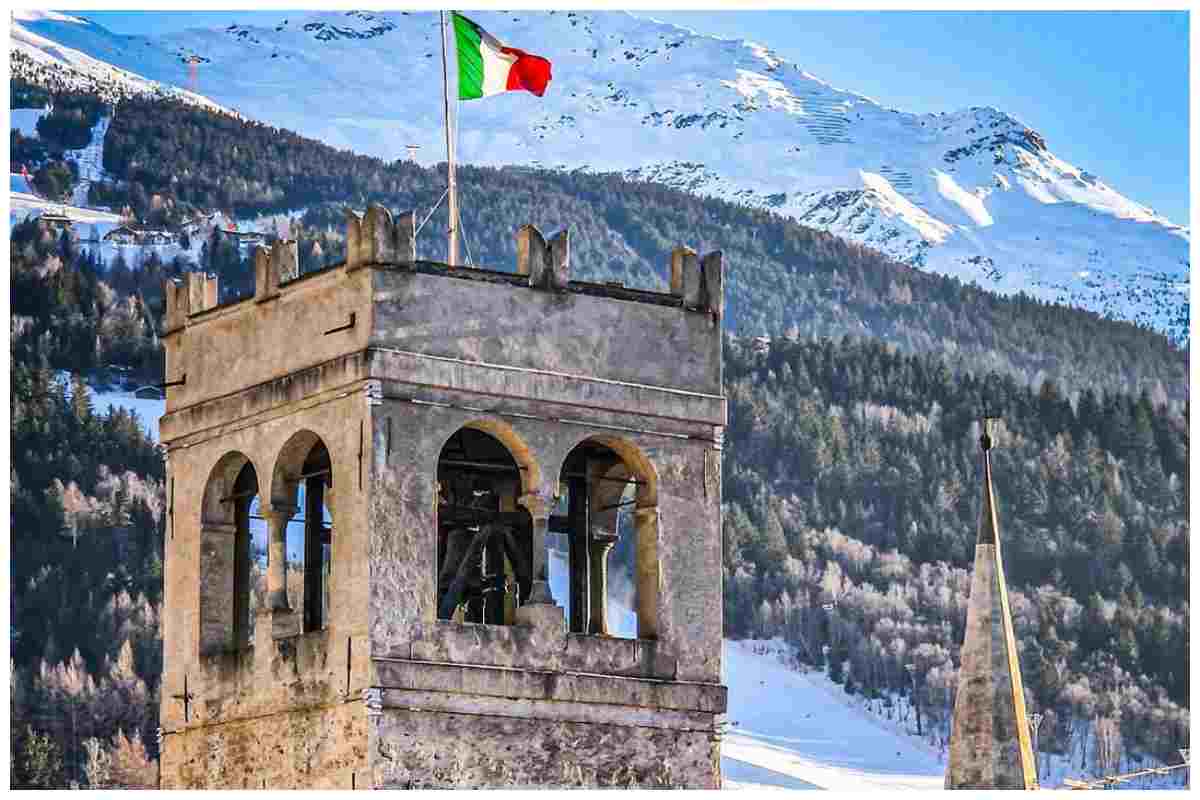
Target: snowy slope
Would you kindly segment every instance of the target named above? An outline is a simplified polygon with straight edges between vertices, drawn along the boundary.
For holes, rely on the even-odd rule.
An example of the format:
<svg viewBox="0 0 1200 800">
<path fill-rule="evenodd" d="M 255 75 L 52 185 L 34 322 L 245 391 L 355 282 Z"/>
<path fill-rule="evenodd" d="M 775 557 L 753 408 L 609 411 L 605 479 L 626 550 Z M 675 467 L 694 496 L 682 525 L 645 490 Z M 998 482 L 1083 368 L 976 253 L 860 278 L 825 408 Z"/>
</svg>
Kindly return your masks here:
<svg viewBox="0 0 1200 800">
<path fill-rule="evenodd" d="M 884 723 L 853 706 L 841 689 L 819 673 L 799 673 L 786 667 L 774 654 L 757 652 L 771 643 L 726 641 L 724 648 L 724 679 L 729 689 L 728 723 L 722 745 L 722 763 L 727 783 L 743 788 L 765 785 L 787 788 L 817 788 L 837 790 L 942 789 L 945 767 L 936 754 L 911 738 L 887 728 Z"/>
<path fill-rule="evenodd" d="M 125 58 L 120 58 L 125 39 L 79 18 L 51 11 L 25 9 L 13 12 L 10 39 L 10 52 L 13 57 L 12 70 L 15 75 L 40 72 L 54 76 L 56 84 L 79 90 L 96 91 L 112 100 L 122 95 L 168 96 L 222 112 L 228 111 L 205 97 L 171 85 L 180 81 L 177 76 L 167 76 L 159 82 L 116 65 Z M 58 35 L 48 38 L 37 33 L 34 28 L 45 25 L 56 31 Z M 84 43 L 89 52 L 74 48 L 70 43 L 77 35 Z M 162 59 L 154 63 L 154 72 L 164 73 Z M 178 66 L 186 72 L 186 65 Z"/>
<path fill-rule="evenodd" d="M 67 151 L 63 156 L 77 165 L 79 179 L 73 190 L 70 204 L 55 203 L 38 196 L 24 175 L 10 173 L 10 226 L 31 216 L 35 217 L 47 212 L 63 214 L 71 219 L 80 238 L 85 241 L 92 240 L 97 242 L 109 231 L 121 223 L 120 216 L 105 210 L 88 208 L 88 191 L 92 182 L 103 178 L 102 160 L 103 142 L 110 120 L 106 115 L 100 119 L 92 130 L 89 145 L 79 150 Z M 49 111 L 42 109 L 32 110 L 21 109 L 12 111 L 12 126 L 31 127 L 30 136 L 36 136 L 35 121 Z"/>
<path fill-rule="evenodd" d="M 1007 292 L 1020 290 L 1154 325 L 1186 339 L 1190 231 L 1120 193 L 1100 178 L 1056 157 L 1036 131 L 996 108 L 974 108 L 942 115 L 918 115 L 884 107 L 869 98 L 834 88 L 757 44 L 710 37 L 649 19 L 616 12 L 477 12 L 475 19 L 502 39 L 551 58 L 556 76 L 543 100 L 516 93 L 462 105 L 459 152 L 463 161 L 620 171 L 703 193 L 776 209 L 808 224 L 875 247 L 909 263 Z M 152 38 L 119 36 L 73 16 L 15 20 L 11 49 L 95 72 L 88 55 L 163 84 L 186 81 L 185 59 L 199 58 L 200 91 L 251 116 L 346 148 L 390 158 L 404 157 L 406 143 L 420 144 L 423 159 L 433 163 L 442 153 L 440 106 L 440 44 L 435 13 L 285 13 L 274 27 L 232 25 L 223 29 L 185 31 Z"/>
<path fill-rule="evenodd" d="M 787 648 L 777 642 L 724 641 L 723 680 L 729 690 L 729 704 L 722 746 L 722 768 L 726 789 L 832 789 L 839 790 L 942 789 L 944 766 L 933 751 L 856 707 L 844 692 L 823 674 L 795 672 L 784 665 L 777 654 Z M 548 562 L 551 593 L 561 605 L 569 595 L 567 555 L 560 550 L 551 550 Z M 610 602 L 610 620 L 618 620 L 619 635 L 633 636 L 637 621 L 632 612 Z"/>
<path fill-rule="evenodd" d="M 91 182 L 103 180 L 105 176 L 103 169 L 103 144 L 111 119 L 107 116 L 102 116 L 92 130 L 89 144 L 80 150 L 65 151 L 64 157 L 75 163 L 78 169 L 78 180 L 74 187 L 72 195 L 72 203 L 77 206 L 87 206 Z"/>
<path fill-rule="evenodd" d="M 52 202 L 33 194 L 17 191 L 22 176 L 12 176 L 10 180 L 10 226 L 30 216 L 38 216 L 48 211 L 63 214 L 74 221 L 76 229 L 83 239 L 101 236 L 121 223 L 121 216 L 104 211 Z"/>
</svg>

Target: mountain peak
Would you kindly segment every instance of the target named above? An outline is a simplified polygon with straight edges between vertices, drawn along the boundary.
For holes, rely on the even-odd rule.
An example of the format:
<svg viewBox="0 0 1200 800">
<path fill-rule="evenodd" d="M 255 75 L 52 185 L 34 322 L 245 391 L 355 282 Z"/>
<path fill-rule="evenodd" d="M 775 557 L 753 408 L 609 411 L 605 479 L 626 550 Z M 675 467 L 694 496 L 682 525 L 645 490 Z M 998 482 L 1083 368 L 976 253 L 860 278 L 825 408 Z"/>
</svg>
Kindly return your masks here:
<svg viewBox="0 0 1200 800">
<path fill-rule="evenodd" d="M 761 44 L 714 37 L 632 13 L 477 11 L 471 17 L 500 38 L 551 59 L 556 77 L 544 99 L 513 92 L 458 107 L 462 161 L 618 172 L 774 210 L 923 268 L 959 277 L 1002 292 L 1022 291 L 1158 327 L 1187 340 L 1190 233 L 1054 154 L 1038 130 L 998 108 L 982 105 L 943 114 L 913 114 L 830 85 Z M 228 30 L 189 30 L 156 37 L 116 37 L 100 28 L 44 17 L 14 24 L 12 51 L 77 70 L 81 61 L 61 58 L 63 45 L 166 85 L 186 81 L 179 53 L 202 57 L 199 86 L 225 107 L 251 109 L 264 122 L 385 159 L 404 158 L 411 143 L 432 163 L 442 151 L 440 36 L 435 13 L 316 12 L 272 27 L 238 26 Z"/>
</svg>

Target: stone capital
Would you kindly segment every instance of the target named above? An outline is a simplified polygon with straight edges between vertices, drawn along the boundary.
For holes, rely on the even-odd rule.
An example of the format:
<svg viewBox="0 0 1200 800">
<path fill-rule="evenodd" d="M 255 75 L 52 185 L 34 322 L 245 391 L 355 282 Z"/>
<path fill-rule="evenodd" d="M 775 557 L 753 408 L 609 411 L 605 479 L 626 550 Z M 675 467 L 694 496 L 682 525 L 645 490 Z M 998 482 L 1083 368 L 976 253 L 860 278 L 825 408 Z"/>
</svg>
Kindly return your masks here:
<svg viewBox="0 0 1200 800">
<path fill-rule="evenodd" d="M 518 504 L 525 508 L 535 520 L 547 520 L 553 505 L 542 492 L 532 492 L 521 495 L 518 499 Z"/>
<path fill-rule="evenodd" d="M 274 522 L 280 522 L 285 523 L 291 519 L 298 511 L 298 507 L 294 505 L 287 505 L 272 503 L 267 504 L 260 504 L 259 514 L 269 523 Z"/>
</svg>

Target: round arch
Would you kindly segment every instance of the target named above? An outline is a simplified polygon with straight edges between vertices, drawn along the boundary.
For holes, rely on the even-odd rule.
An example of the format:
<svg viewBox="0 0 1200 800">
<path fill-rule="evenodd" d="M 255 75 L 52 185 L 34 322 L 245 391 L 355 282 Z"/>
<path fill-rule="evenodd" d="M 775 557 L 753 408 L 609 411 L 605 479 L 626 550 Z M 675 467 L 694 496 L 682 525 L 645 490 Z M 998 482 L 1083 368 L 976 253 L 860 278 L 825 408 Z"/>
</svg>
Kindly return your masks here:
<svg viewBox="0 0 1200 800">
<path fill-rule="evenodd" d="M 201 653 L 211 653 L 246 647 L 252 642 L 254 618 L 250 510 L 262 491 L 259 474 L 251 459 L 240 451 L 230 451 L 220 457 L 210 472 L 202 494 L 200 514 L 199 603 L 199 645 Z"/>
<path fill-rule="evenodd" d="M 270 504 L 275 508 L 295 508 L 300 481 L 306 476 L 304 467 L 306 461 L 318 446 L 325 449 L 328 454 L 330 479 L 333 472 L 333 453 L 329 451 L 323 437 L 307 428 L 291 435 L 276 455 L 271 473 L 269 492 Z M 328 503 L 332 504 L 332 491 L 328 490 L 326 499 Z"/>
<path fill-rule="evenodd" d="M 536 491 L 541 479 L 538 465 L 528 444 L 504 421 L 487 417 L 472 419 L 456 427 L 439 448 L 435 471 L 437 504 L 436 541 L 434 580 L 437 616 L 441 619 L 490 624 L 514 624 L 518 606 L 528 601 L 533 586 L 532 517 L 524 502 L 528 494 Z"/>
<path fill-rule="evenodd" d="M 471 429 L 487 434 L 498 441 L 507 451 L 519 468 L 521 481 L 521 494 L 535 493 L 541 484 L 542 474 L 538 462 L 529 446 L 513 427 L 503 420 L 495 417 L 482 417 L 469 420 L 458 426 L 444 439 L 438 449 L 439 461 L 448 443 L 463 429 Z"/>
<path fill-rule="evenodd" d="M 628 607 L 636 618 L 636 638 L 649 639 L 657 638 L 659 597 L 657 468 L 641 448 L 625 437 L 608 433 L 581 435 L 563 458 L 559 469 L 560 494 L 566 497 L 566 533 L 569 552 L 568 585 L 566 600 L 571 631 L 604 635 L 629 634 L 628 628 L 617 621 L 610 625 L 610 597 L 634 594 L 616 607 Z M 609 556 L 619 554 L 618 571 L 610 581 Z M 621 534 L 621 529 L 631 525 L 633 537 Z"/>
<path fill-rule="evenodd" d="M 262 474 L 252 460 L 240 451 L 230 451 L 221 456 L 210 471 L 202 496 L 201 511 L 201 523 L 211 525 L 234 524 L 234 505 L 228 501 L 234 494 L 234 487 L 244 468 L 248 465 L 254 472 L 258 491 L 263 490 L 258 476 Z"/>
<path fill-rule="evenodd" d="M 589 434 L 580 437 L 566 452 L 559 469 L 560 474 L 573 453 L 580 447 L 592 443 L 612 450 L 624 465 L 630 476 L 639 482 L 635 493 L 638 508 L 656 508 L 658 504 L 657 490 L 658 478 L 657 469 L 650 459 L 638 445 L 623 437 L 611 434 Z"/>
<path fill-rule="evenodd" d="M 281 447 L 274 460 L 269 491 L 270 505 L 264 512 L 269 524 L 268 603 L 276 612 L 299 612 L 301 629 L 306 632 L 323 630 L 330 624 L 334 579 L 335 491 L 333 457 L 323 437 L 308 428 L 292 434 Z"/>
</svg>

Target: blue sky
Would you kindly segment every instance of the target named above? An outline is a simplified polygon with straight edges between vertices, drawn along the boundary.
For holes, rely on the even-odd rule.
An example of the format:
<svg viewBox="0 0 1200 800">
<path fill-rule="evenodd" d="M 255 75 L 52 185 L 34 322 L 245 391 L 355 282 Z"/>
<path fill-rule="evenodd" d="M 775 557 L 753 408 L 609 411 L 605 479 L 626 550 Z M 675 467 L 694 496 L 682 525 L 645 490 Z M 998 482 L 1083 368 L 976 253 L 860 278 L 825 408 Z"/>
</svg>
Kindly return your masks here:
<svg viewBox="0 0 1200 800">
<path fill-rule="evenodd" d="M 664 11 L 643 13 L 708 34 L 757 40 L 834 86 L 869 96 L 885 105 L 916 112 L 941 112 L 982 104 L 1000 108 L 1042 133 L 1053 153 L 1097 175 L 1124 194 L 1150 206 L 1180 225 L 1189 223 L 1189 13 L 1161 12 Z M 117 32 L 151 34 L 193 26 L 216 27 L 234 21 L 268 23 L 297 12 L 98 12 L 78 12 Z"/>
</svg>

